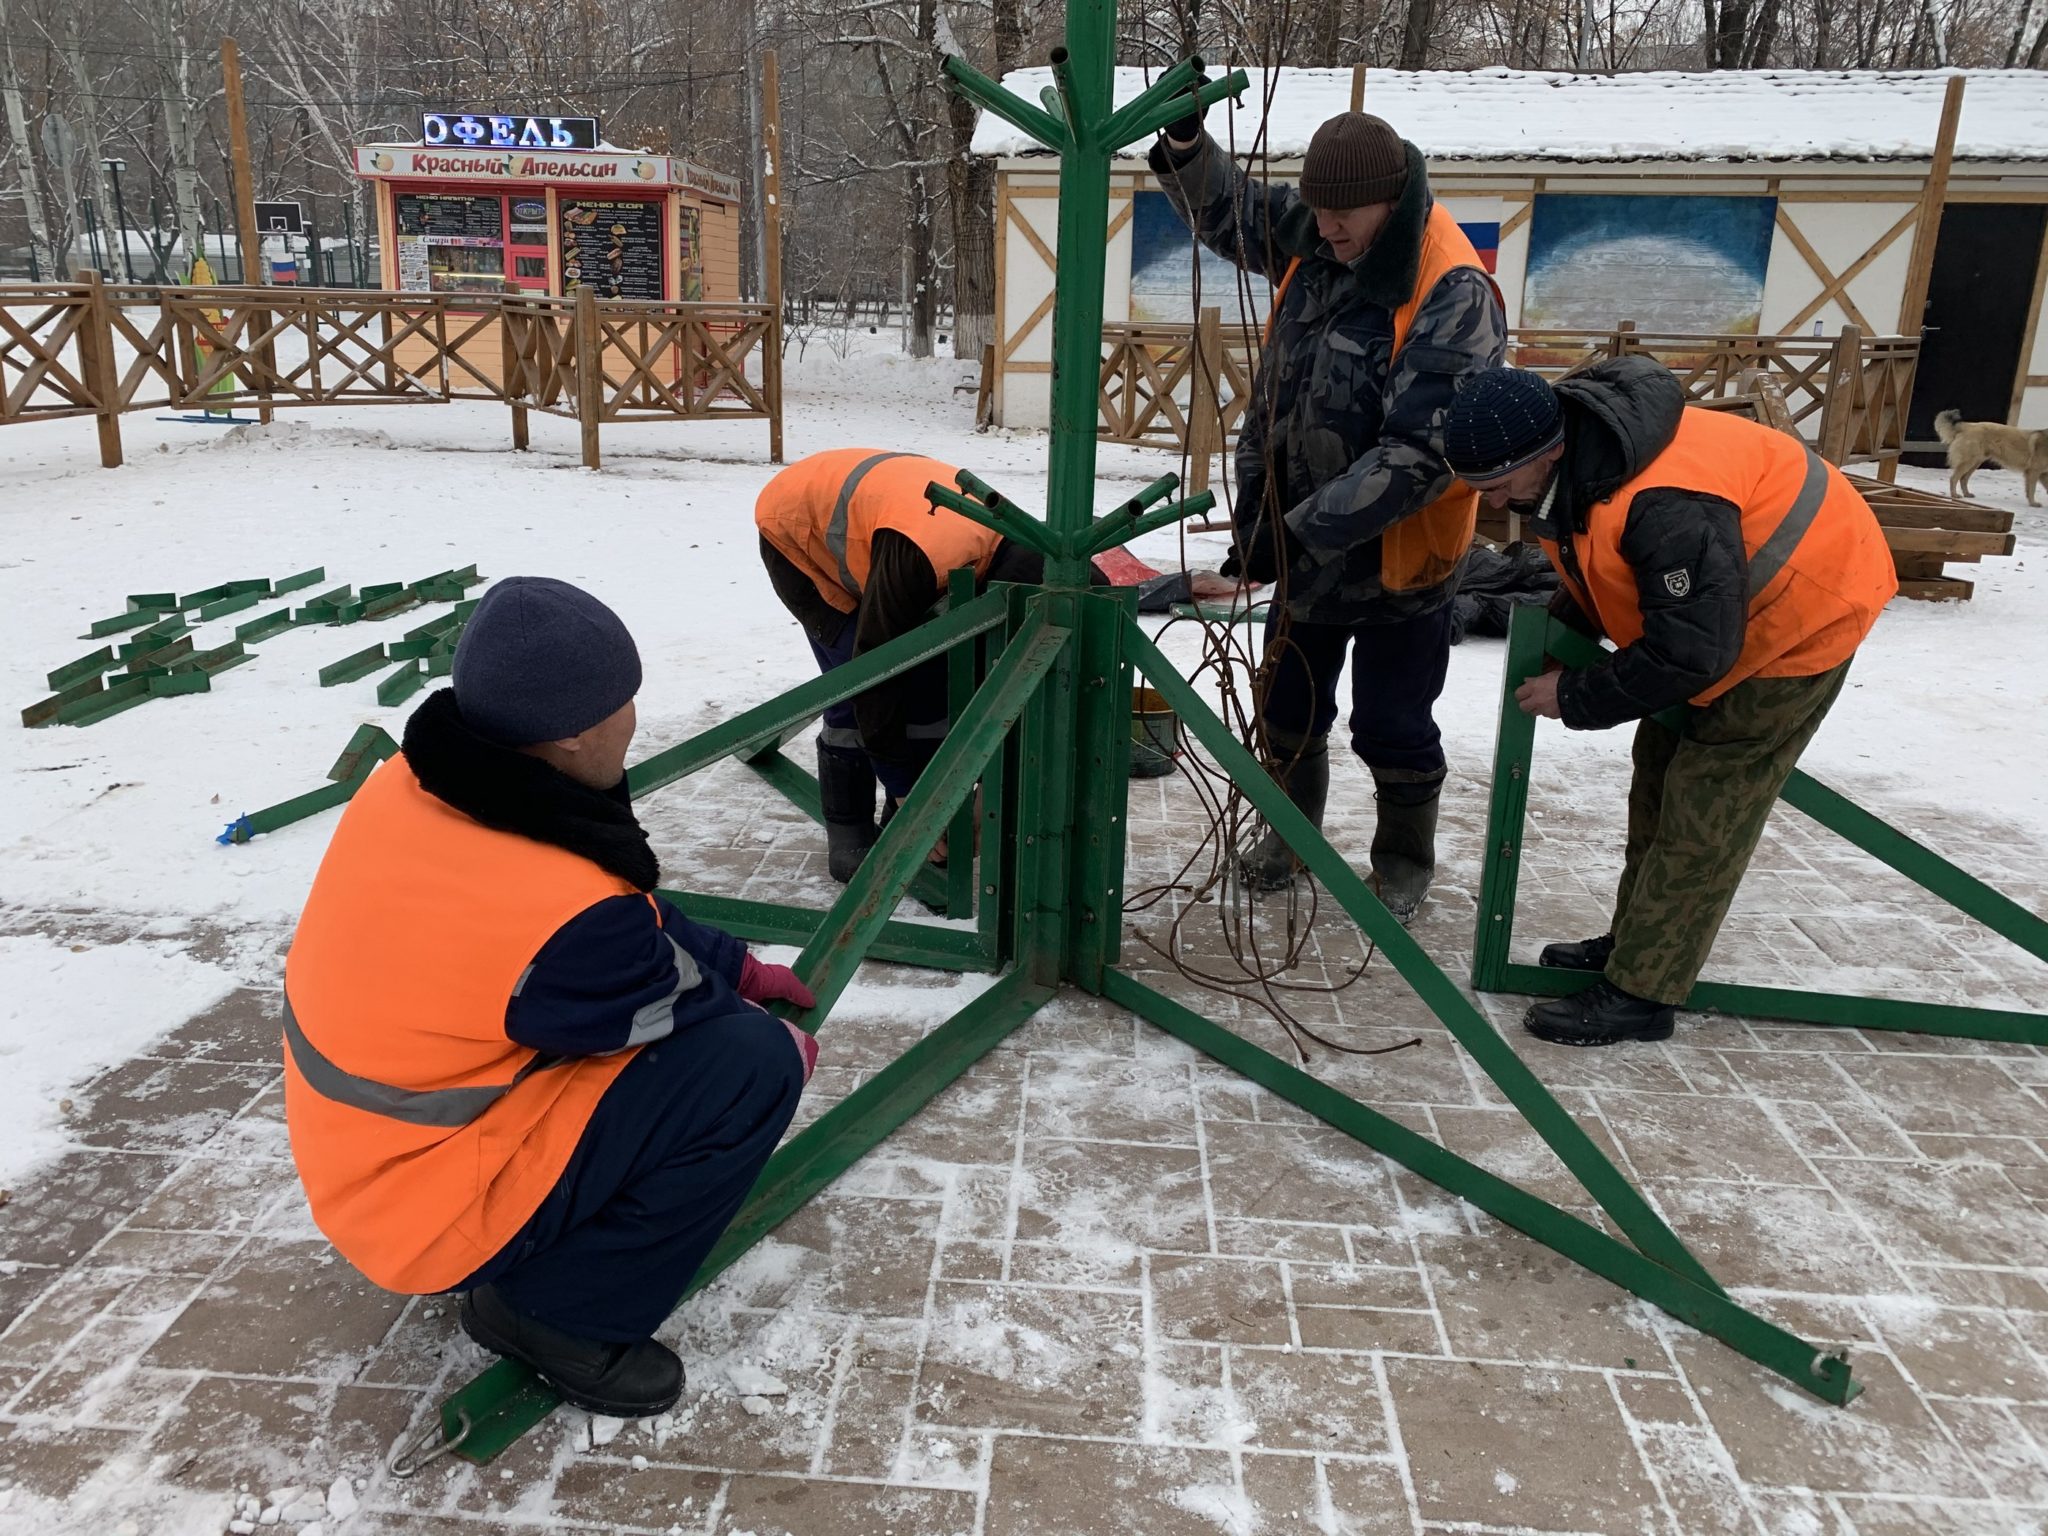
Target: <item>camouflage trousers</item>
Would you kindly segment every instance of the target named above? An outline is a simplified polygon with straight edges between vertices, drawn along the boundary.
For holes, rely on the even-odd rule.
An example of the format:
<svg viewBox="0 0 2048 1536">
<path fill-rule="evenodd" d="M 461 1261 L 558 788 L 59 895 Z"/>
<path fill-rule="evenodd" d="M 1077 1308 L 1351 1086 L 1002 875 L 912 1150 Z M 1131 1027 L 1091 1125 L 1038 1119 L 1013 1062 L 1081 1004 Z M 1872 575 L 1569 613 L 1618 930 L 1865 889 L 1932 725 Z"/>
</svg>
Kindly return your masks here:
<svg viewBox="0 0 2048 1536">
<path fill-rule="evenodd" d="M 1842 689 L 1849 662 L 1817 676 L 1756 678 L 1740 683 L 1704 707 L 1692 709 L 1681 731 L 1645 718 L 1634 737 L 1625 868 L 1618 888 L 1612 930 L 1617 943 L 1604 973 L 1613 984 L 1642 998 L 1681 1004 L 1697 980 L 1786 779 Z"/>
</svg>

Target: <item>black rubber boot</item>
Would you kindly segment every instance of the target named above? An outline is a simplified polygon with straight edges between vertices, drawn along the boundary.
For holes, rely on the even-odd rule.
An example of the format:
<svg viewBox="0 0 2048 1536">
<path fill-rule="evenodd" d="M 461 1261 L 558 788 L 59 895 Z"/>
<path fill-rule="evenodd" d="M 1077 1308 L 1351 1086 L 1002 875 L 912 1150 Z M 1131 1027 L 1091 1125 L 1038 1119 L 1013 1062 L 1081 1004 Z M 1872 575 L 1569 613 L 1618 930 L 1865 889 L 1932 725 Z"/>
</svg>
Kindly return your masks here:
<svg viewBox="0 0 2048 1536">
<path fill-rule="evenodd" d="M 484 1349 L 528 1365 L 571 1404 L 589 1411 L 621 1418 L 647 1417 L 667 1412 L 678 1400 L 684 1384 L 684 1368 L 675 1353 L 652 1338 L 626 1344 L 583 1339 L 516 1312 L 494 1288 L 486 1284 L 464 1295 L 459 1317 L 464 1332 Z"/>
<path fill-rule="evenodd" d="M 1548 1000 L 1533 1007 L 1525 1017 L 1524 1027 L 1539 1039 L 1571 1046 L 1602 1046 L 1631 1041 L 1661 1041 L 1673 1036 L 1676 1007 L 1633 996 L 1603 979 L 1587 990 L 1571 997 Z"/>
<path fill-rule="evenodd" d="M 1582 971 L 1603 971 L 1615 947 L 1615 937 L 1609 933 L 1597 937 L 1579 941 L 1557 942 L 1543 946 L 1537 962 L 1543 967 Z"/>
<path fill-rule="evenodd" d="M 1435 870 L 1435 839 L 1443 774 L 1419 778 L 1400 771 L 1373 769 L 1377 804 L 1377 820 L 1369 857 L 1375 891 L 1393 916 L 1405 926 L 1413 919 L 1428 891 Z"/>
<path fill-rule="evenodd" d="M 1281 765 L 1273 774 L 1292 802 L 1319 831 L 1323 824 L 1329 785 L 1327 737 L 1303 743 L 1274 735 L 1269 742 Z M 1283 890 L 1291 885 L 1301 864 L 1278 832 L 1269 827 L 1252 849 L 1241 858 L 1240 873 L 1248 889 L 1264 892 Z"/>
<path fill-rule="evenodd" d="M 832 879 L 843 884 L 851 879 L 878 837 L 875 815 L 876 778 L 865 753 L 819 743 L 817 754 L 821 806 L 828 838 L 828 867 Z"/>
</svg>

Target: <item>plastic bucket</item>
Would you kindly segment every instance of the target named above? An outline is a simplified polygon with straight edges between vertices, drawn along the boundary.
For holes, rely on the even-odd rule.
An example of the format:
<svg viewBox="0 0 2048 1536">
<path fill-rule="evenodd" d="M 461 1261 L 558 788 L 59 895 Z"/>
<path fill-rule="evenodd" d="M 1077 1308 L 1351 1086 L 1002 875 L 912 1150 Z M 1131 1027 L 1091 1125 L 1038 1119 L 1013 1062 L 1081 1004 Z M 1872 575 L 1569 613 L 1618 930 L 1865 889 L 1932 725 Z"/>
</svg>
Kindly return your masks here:
<svg viewBox="0 0 2048 1536">
<path fill-rule="evenodd" d="M 1149 687 L 1134 687 L 1132 691 L 1131 747 L 1129 773 L 1134 779 L 1163 776 L 1174 772 L 1177 753 L 1177 717 L 1161 694 Z"/>
</svg>

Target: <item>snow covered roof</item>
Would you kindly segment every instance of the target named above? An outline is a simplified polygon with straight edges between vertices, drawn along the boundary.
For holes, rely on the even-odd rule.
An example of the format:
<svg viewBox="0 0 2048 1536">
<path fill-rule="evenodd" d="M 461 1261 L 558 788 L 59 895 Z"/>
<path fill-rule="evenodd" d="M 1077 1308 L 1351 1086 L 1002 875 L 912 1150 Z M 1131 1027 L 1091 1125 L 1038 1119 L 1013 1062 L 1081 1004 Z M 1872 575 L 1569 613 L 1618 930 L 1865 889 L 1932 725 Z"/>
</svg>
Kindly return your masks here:
<svg viewBox="0 0 2048 1536">
<path fill-rule="evenodd" d="M 1854 161 L 1931 159 L 1948 73 L 1773 71 L 1580 76 L 1501 69 L 1421 72 L 1374 69 L 1367 76 L 1364 107 L 1390 121 L 1433 160 L 1567 161 L 1684 160 Z M 1299 158 L 1318 124 L 1349 107 L 1352 71 L 1290 67 L 1275 71 L 1269 115 L 1264 110 L 1267 71 L 1251 71 L 1252 84 L 1233 110 L 1210 109 L 1210 133 L 1248 154 L 1266 115 L 1268 159 Z M 2048 73 L 2033 71 L 1969 70 L 1955 153 L 1959 160 L 2048 161 Z M 1042 153 L 1022 132 L 984 112 L 973 140 L 973 152 L 998 157 Z M 1035 106 L 1052 76 L 1048 68 L 1011 71 L 1004 85 Z M 1118 104 L 1137 96 L 1147 78 L 1137 67 L 1119 67 L 1114 86 Z M 1125 158 L 1142 157 L 1145 144 L 1123 151 Z"/>
</svg>

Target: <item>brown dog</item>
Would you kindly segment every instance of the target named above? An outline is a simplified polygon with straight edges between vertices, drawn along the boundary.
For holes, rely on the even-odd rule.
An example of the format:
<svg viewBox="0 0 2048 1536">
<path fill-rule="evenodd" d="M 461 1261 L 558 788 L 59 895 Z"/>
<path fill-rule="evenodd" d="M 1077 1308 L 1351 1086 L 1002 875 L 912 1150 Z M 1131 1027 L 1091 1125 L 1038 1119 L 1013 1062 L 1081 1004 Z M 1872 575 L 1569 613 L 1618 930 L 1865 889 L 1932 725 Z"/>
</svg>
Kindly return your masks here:
<svg viewBox="0 0 2048 1536">
<path fill-rule="evenodd" d="M 1959 411 L 1949 410 L 1937 414 L 1934 424 L 1937 435 L 1946 448 L 1950 470 L 1950 494 L 1969 498 L 1969 477 L 1986 462 L 2023 473 L 2027 503 L 2034 506 L 2036 483 L 2048 479 L 2048 431 L 2029 431 L 1997 423 L 1961 421 Z"/>
</svg>

